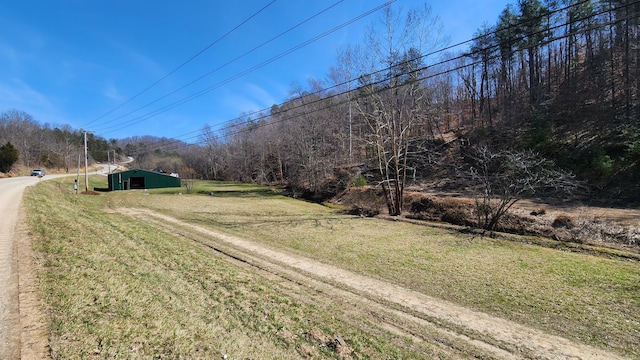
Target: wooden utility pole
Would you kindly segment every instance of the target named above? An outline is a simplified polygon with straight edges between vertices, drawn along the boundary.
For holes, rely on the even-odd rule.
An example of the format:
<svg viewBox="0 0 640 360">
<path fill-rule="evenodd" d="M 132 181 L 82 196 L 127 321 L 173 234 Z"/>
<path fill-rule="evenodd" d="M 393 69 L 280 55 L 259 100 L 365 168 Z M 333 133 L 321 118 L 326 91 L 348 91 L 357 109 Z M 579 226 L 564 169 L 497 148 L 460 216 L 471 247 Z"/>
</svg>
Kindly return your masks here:
<svg viewBox="0 0 640 360">
<path fill-rule="evenodd" d="M 77 174 L 76 178 L 74 182 L 74 189 L 76 194 L 78 194 L 78 184 L 80 171 L 81 163 L 81 155 L 79 151 L 78 156 L 78 161 Z"/>
<path fill-rule="evenodd" d="M 84 133 L 84 148 L 85 168 L 85 191 L 88 192 L 88 160 L 87 141 L 87 131 L 83 131 Z"/>
</svg>

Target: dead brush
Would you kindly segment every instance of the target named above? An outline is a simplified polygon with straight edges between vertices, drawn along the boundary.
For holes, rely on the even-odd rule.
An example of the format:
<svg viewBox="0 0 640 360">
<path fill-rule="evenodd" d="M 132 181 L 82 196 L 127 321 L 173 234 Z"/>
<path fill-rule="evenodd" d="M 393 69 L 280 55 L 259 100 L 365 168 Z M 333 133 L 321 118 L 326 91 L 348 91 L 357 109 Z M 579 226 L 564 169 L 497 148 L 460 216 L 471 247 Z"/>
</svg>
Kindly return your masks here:
<svg viewBox="0 0 640 360">
<path fill-rule="evenodd" d="M 409 204 L 409 208 L 412 215 L 409 217 L 418 219 L 436 221 L 440 221 L 456 225 L 465 226 L 475 226 L 476 222 L 472 218 L 471 214 L 468 209 L 470 208 L 469 202 L 464 200 L 451 197 L 443 197 L 443 198 L 427 196 L 413 198 Z"/>
<path fill-rule="evenodd" d="M 554 239 L 559 241 L 613 247 L 640 247 L 640 227 L 625 225 L 595 217 L 588 217 L 580 216 L 572 217 L 566 214 L 560 214 L 554 217 L 548 215 L 544 216 L 528 214 L 523 211 L 513 211 L 505 216 L 499 225 L 502 231 L 513 233 L 536 235 Z"/>
<path fill-rule="evenodd" d="M 498 223 L 497 230 L 515 234 L 539 236 L 565 242 L 615 247 L 640 247 L 640 227 L 625 225 L 595 217 L 573 216 L 566 214 L 557 214 L 549 213 L 545 207 L 540 207 L 532 211 L 526 211 L 515 209 L 510 210 Z M 451 197 L 419 196 L 414 195 L 407 201 L 410 213 L 408 217 L 422 220 L 439 221 L 461 226 L 478 227 L 478 214 L 469 209 L 479 210 L 470 200 Z"/>
<path fill-rule="evenodd" d="M 640 244 L 640 228 L 634 226 L 622 225 L 621 224 L 596 218 L 589 219 L 587 218 L 580 218 L 571 232 L 574 237 L 587 243 L 596 244 L 607 244 L 620 245 L 630 247 L 638 247 Z"/>
</svg>

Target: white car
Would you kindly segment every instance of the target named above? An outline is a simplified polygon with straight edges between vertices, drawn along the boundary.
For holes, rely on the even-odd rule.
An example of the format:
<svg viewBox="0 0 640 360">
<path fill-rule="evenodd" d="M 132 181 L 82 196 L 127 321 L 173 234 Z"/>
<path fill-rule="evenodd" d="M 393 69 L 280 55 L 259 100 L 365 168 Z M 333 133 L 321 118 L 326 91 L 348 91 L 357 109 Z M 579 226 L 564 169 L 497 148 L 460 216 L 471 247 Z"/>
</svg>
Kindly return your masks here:
<svg viewBox="0 0 640 360">
<path fill-rule="evenodd" d="M 42 169 L 33 169 L 30 174 L 32 176 L 36 176 L 40 177 L 45 176 L 45 171 Z"/>
</svg>

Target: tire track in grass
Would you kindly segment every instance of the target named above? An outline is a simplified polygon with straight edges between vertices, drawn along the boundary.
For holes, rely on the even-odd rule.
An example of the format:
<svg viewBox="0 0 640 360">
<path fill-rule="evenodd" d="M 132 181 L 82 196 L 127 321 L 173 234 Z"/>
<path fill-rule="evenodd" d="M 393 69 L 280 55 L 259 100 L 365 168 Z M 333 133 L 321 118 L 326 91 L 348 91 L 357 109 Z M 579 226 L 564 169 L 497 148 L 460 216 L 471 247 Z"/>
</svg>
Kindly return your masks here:
<svg viewBox="0 0 640 360">
<path fill-rule="evenodd" d="M 362 303 L 364 308 L 374 309 L 414 323 L 418 326 L 425 326 L 438 331 L 447 338 L 463 341 L 491 356 L 504 359 L 529 358 L 554 360 L 559 359 L 608 360 L 625 359 L 612 353 L 586 345 L 575 343 L 567 339 L 539 331 L 514 322 L 472 310 L 387 282 L 358 274 L 304 257 L 275 250 L 244 239 L 201 227 L 146 209 L 120 208 L 117 212 L 151 222 L 155 225 L 204 244 L 234 259 L 284 277 L 303 286 L 314 285 L 331 295 L 344 296 Z M 389 321 L 384 327 L 393 332 L 401 332 L 414 338 L 419 336 L 402 324 Z M 206 237 L 208 241 L 202 242 L 180 230 L 186 229 Z"/>
</svg>

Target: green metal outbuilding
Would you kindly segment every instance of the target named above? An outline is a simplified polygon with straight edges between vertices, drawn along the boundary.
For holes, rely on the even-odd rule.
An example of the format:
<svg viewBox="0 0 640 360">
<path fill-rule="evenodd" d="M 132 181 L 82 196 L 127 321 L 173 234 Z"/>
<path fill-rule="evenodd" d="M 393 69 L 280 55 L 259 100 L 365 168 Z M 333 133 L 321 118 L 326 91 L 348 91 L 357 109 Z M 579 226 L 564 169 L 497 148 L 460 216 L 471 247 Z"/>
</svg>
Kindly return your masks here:
<svg viewBox="0 0 640 360">
<path fill-rule="evenodd" d="M 109 191 L 137 189 L 147 189 L 173 187 L 180 187 L 181 183 L 180 178 L 175 174 L 168 175 L 164 173 L 150 171 L 138 169 L 133 169 L 108 175 L 108 185 Z"/>
</svg>

